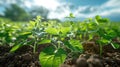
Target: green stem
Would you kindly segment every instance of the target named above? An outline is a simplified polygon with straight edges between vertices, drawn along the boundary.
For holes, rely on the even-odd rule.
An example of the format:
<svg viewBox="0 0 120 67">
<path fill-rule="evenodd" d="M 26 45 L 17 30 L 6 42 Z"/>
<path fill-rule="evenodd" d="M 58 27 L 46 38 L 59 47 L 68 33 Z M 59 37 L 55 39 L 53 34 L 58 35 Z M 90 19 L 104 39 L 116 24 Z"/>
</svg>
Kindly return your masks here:
<svg viewBox="0 0 120 67">
<path fill-rule="evenodd" d="M 37 48 L 37 44 L 38 38 L 36 36 L 35 41 L 33 48 L 33 53 L 35 53 Z"/>
<path fill-rule="evenodd" d="M 58 48 L 60 48 L 60 42 L 58 42 Z"/>
</svg>

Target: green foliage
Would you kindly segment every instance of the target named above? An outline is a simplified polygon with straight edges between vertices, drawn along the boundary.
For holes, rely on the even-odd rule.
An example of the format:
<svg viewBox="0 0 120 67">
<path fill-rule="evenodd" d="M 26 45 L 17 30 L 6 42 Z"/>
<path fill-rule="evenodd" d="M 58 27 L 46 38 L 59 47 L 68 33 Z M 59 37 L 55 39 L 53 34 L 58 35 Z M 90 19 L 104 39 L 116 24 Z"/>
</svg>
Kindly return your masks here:
<svg viewBox="0 0 120 67">
<path fill-rule="evenodd" d="M 82 54 L 83 48 L 83 47 L 79 40 L 76 40 L 72 39 L 68 41 L 65 41 L 64 44 L 70 49 L 71 49 L 72 52 L 81 52 Z"/>
<path fill-rule="evenodd" d="M 71 13 L 70 12 L 70 17 L 73 18 L 75 18 L 75 16 Z"/>
<path fill-rule="evenodd" d="M 22 8 L 16 4 L 11 4 L 8 8 L 7 6 L 4 12 L 5 16 L 5 17 L 10 19 L 14 21 L 22 21 L 27 19 L 28 15 L 26 11 Z"/>
<path fill-rule="evenodd" d="M 59 32 L 56 28 L 48 27 L 45 31 L 50 34 L 52 34 L 57 35 Z"/>
<path fill-rule="evenodd" d="M 59 67 L 61 63 L 62 64 L 63 63 L 66 57 L 67 56 L 65 51 L 63 49 L 59 48 L 60 49 L 55 49 L 55 48 L 51 46 L 46 48 L 40 53 L 39 60 L 40 58 L 40 62 L 42 66 L 43 67 Z"/>
<path fill-rule="evenodd" d="M 102 18 L 101 16 L 97 15 L 96 17 L 95 15 L 95 19 L 100 23 L 102 23 L 107 22 L 105 23 L 109 22 L 109 19 L 107 18 Z"/>
<path fill-rule="evenodd" d="M 17 45 L 16 45 L 13 47 L 12 48 L 10 51 L 10 52 L 14 52 L 22 46 L 23 45 L 19 44 Z"/>
<path fill-rule="evenodd" d="M 38 44 L 46 44 L 51 43 L 51 40 L 47 39 L 45 39 L 41 40 Z"/>
<path fill-rule="evenodd" d="M 63 23 L 52 21 L 42 22 L 42 17 L 38 16 L 37 17 L 34 21 L 30 21 L 29 23 L 21 24 L 10 23 L 0 22 L 0 45 L 8 45 L 13 46 L 10 52 L 14 52 L 18 50 L 21 47 L 25 45 L 27 45 L 33 47 L 33 52 L 35 53 L 37 49 L 38 45 L 45 44 L 43 45 L 49 44 L 50 46 L 46 48 L 44 48 L 43 52 L 42 50 L 39 56 L 40 64 L 41 62 L 42 67 L 59 67 L 60 64 L 64 62 L 66 57 L 71 53 L 77 55 L 76 53 L 80 53 L 84 52 L 84 48 L 82 44 L 85 42 L 93 41 L 97 43 L 100 47 L 100 54 L 101 56 L 103 51 L 102 47 L 103 47 L 106 45 L 113 45 L 111 46 L 115 49 L 120 49 L 120 45 L 112 40 L 116 38 L 120 39 L 120 29 L 119 24 L 113 23 L 111 23 L 103 18 L 99 17 L 101 16 L 97 16 L 94 18 L 86 19 L 85 21 L 81 22 L 66 21 Z M 74 17 L 73 14 L 70 14 L 70 17 Z"/>
<path fill-rule="evenodd" d="M 116 43 L 111 43 L 112 47 L 115 49 L 120 49 L 120 45 Z"/>
</svg>

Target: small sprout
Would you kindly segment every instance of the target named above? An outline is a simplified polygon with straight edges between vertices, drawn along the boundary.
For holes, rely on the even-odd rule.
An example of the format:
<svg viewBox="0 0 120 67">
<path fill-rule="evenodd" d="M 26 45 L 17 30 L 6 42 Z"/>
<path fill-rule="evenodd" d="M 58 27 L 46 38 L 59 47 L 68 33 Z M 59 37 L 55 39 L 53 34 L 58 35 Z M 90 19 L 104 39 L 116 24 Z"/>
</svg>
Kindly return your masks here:
<svg viewBox="0 0 120 67">
<path fill-rule="evenodd" d="M 74 13 L 70 13 L 70 18 L 74 18 L 76 17 L 72 14 Z"/>
</svg>

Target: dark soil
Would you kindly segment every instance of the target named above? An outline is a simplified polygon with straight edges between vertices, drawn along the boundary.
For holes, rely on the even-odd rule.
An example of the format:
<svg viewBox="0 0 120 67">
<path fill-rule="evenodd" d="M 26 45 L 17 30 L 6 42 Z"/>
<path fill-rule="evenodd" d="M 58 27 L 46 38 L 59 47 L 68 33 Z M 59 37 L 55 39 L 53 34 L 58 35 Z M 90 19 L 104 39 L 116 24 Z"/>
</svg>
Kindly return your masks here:
<svg viewBox="0 0 120 67">
<path fill-rule="evenodd" d="M 110 45 L 107 45 L 103 47 L 103 51 L 102 56 L 100 56 L 99 51 L 99 46 L 97 45 L 93 42 L 90 42 L 82 44 L 85 46 L 83 46 L 85 51 L 82 55 L 81 53 L 80 56 L 76 58 L 73 58 L 68 56 L 69 58 L 65 60 L 67 61 L 63 62 L 65 63 L 60 66 L 62 67 L 120 67 L 120 49 L 112 49 L 114 48 Z"/>
<path fill-rule="evenodd" d="M 71 58 L 67 59 L 65 63 L 60 66 L 63 67 L 120 67 L 120 53 L 116 52 L 114 53 L 107 53 L 107 56 L 104 56 L 102 57 L 96 54 L 82 54 L 78 57 L 80 58 L 74 59 L 76 58 Z"/>
<path fill-rule="evenodd" d="M 84 47 L 85 52 L 82 54 L 80 54 L 80 56 L 76 58 L 70 57 L 68 57 L 64 63 L 63 65 L 62 63 L 60 67 L 120 67 L 120 49 L 114 50 L 116 49 L 111 48 L 113 47 L 109 45 L 107 45 L 103 47 L 103 52 L 101 57 L 99 54 L 99 46 L 97 45 L 93 42 L 88 42 L 90 43 L 86 43 L 85 42 Z M 33 53 L 33 51 L 32 47 L 28 46 L 24 46 L 18 49 L 15 53 L 11 53 L 9 52 L 11 48 L 12 47 L 6 46 L 0 46 L 0 67 L 41 67 L 39 61 L 39 54 L 42 49 L 49 46 L 50 45 L 40 45 L 38 48 L 36 53 Z"/>
<path fill-rule="evenodd" d="M 11 48 L 12 47 L 6 46 L 0 46 L 0 67 L 41 67 L 39 61 L 38 57 L 39 59 L 39 54 L 42 49 L 46 47 L 45 45 L 40 45 L 38 48 L 36 53 L 33 53 L 33 51 L 32 47 L 28 46 L 24 46 L 18 49 L 15 53 L 11 53 L 9 52 Z"/>
</svg>

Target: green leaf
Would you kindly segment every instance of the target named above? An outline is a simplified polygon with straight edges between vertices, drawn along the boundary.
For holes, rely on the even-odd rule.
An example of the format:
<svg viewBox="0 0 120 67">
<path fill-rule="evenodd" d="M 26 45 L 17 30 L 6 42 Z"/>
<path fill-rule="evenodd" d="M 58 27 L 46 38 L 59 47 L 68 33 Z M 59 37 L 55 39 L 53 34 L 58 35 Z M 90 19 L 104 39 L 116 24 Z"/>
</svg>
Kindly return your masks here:
<svg viewBox="0 0 120 67">
<path fill-rule="evenodd" d="M 44 39 L 40 41 L 39 44 L 42 44 L 51 43 L 51 40 L 47 39 Z"/>
<path fill-rule="evenodd" d="M 69 31 L 70 33 L 70 27 L 61 27 L 61 32 L 64 34 L 68 33 Z"/>
<path fill-rule="evenodd" d="M 24 32 L 20 33 L 20 35 L 30 35 L 32 33 L 30 32 Z"/>
<path fill-rule="evenodd" d="M 33 33 L 30 32 L 23 32 L 18 34 L 21 34 L 17 37 L 18 39 L 22 38 L 25 39 L 23 38 L 27 39 L 26 38 Z"/>
<path fill-rule="evenodd" d="M 45 30 L 45 31 L 50 34 L 56 35 L 56 33 L 57 35 L 59 31 L 55 28 L 49 27 Z"/>
<path fill-rule="evenodd" d="M 116 43 L 111 43 L 112 47 L 115 49 L 119 49 L 120 47 L 120 45 Z"/>
<path fill-rule="evenodd" d="M 70 13 L 70 17 L 73 18 L 74 18 L 74 17 L 73 13 Z"/>
<path fill-rule="evenodd" d="M 54 47 L 53 46 L 45 48 L 40 54 L 39 57 L 40 62 L 42 66 L 43 67 L 59 67 L 61 63 L 62 64 L 64 62 L 66 57 L 66 53 L 63 49 L 59 48 L 60 49 L 54 49 Z"/>
<path fill-rule="evenodd" d="M 109 40 L 105 39 L 101 39 L 100 42 L 104 44 L 110 43 L 109 42 Z"/>
<path fill-rule="evenodd" d="M 22 46 L 23 45 L 19 44 L 17 45 L 16 45 L 13 47 L 12 48 L 10 51 L 10 52 L 14 52 Z"/>
<path fill-rule="evenodd" d="M 70 42 L 69 43 L 73 46 L 75 51 L 78 51 L 83 50 L 83 47 L 79 40 L 72 39 L 68 41 Z"/>
<path fill-rule="evenodd" d="M 30 23 L 28 23 L 32 26 L 35 26 L 36 23 L 34 21 L 30 21 Z"/>
<path fill-rule="evenodd" d="M 41 16 L 37 16 L 36 19 L 36 20 L 40 20 L 42 17 Z"/>
<path fill-rule="evenodd" d="M 83 51 L 83 47 L 81 43 L 80 44 L 79 40 L 77 40 L 71 39 L 73 40 L 65 41 L 64 44 L 73 51 L 78 51 L 82 52 Z"/>
<path fill-rule="evenodd" d="M 7 34 L 3 32 L 1 33 L 0 31 L 0 37 L 5 37 L 6 35 Z"/>
<path fill-rule="evenodd" d="M 97 15 L 96 14 L 95 19 L 99 20 L 102 19 L 101 16 Z"/>
</svg>

